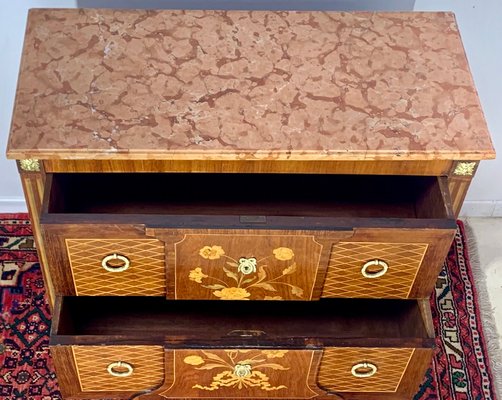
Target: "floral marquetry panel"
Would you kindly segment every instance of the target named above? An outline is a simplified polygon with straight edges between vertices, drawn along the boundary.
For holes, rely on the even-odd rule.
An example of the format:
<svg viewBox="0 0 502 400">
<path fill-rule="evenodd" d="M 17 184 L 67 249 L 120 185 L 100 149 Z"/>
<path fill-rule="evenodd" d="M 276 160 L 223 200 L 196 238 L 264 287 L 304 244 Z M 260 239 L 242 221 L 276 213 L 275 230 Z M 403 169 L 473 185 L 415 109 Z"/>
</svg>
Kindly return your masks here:
<svg viewBox="0 0 502 400">
<path fill-rule="evenodd" d="M 319 357 L 315 350 L 289 350 L 273 349 L 269 350 L 249 349 L 210 349 L 206 350 L 198 349 L 174 351 L 174 368 L 175 374 L 173 384 L 164 390 L 159 390 L 158 395 L 167 398 L 304 398 L 314 398 L 319 392 L 315 385 L 314 379 Z"/>
<path fill-rule="evenodd" d="M 183 240 L 175 244 L 175 294 L 177 299 L 247 300 L 311 300 L 321 257 L 322 245 L 315 241 L 314 236 L 272 235 L 243 235 L 204 234 L 200 235 L 186 235 Z"/>
</svg>

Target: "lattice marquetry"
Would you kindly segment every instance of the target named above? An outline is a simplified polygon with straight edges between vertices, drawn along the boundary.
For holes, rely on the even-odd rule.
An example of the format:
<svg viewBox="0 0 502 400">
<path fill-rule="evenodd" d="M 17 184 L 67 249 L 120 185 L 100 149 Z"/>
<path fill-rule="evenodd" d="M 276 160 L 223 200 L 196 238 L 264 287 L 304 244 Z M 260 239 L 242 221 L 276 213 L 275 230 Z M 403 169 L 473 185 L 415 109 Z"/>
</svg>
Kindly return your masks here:
<svg viewBox="0 0 502 400">
<path fill-rule="evenodd" d="M 414 349 L 404 348 L 326 348 L 323 353 L 322 357 L 317 381 L 321 388 L 331 391 L 338 392 L 395 392 L 398 388 L 403 375 L 413 354 Z M 373 364 L 377 367 L 377 371 L 373 376 L 363 378 L 353 376 L 351 371 L 353 366 L 363 362 L 369 362 Z"/>
<path fill-rule="evenodd" d="M 164 350 L 162 346 L 141 346 L 72 346 L 74 356 L 82 391 L 137 391 L 151 389 L 161 384 L 164 380 Z M 131 375 L 126 377 L 116 377 L 111 375 L 107 370 L 108 365 L 119 361 L 126 362 L 133 367 L 133 371 Z"/>
<path fill-rule="evenodd" d="M 407 298 L 410 291 L 427 249 L 428 244 L 418 243 L 386 243 L 364 242 L 339 242 L 334 246 L 330 257 L 330 261 L 323 289 L 322 297 L 341 297 L 356 298 L 360 297 L 373 298 Z M 363 266 L 367 261 L 379 259 L 388 264 L 388 269 L 385 274 L 377 278 L 367 278 L 360 272 Z"/>
<path fill-rule="evenodd" d="M 67 239 L 66 243 L 77 295 L 85 295 L 89 296 L 100 295 L 131 296 L 165 296 L 166 288 L 164 246 L 161 241 L 154 239 Z M 101 265 L 103 258 L 111 254 L 119 254 L 127 257 L 130 261 L 130 267 L 122 272 L 108 272 Z"/>
</svg>

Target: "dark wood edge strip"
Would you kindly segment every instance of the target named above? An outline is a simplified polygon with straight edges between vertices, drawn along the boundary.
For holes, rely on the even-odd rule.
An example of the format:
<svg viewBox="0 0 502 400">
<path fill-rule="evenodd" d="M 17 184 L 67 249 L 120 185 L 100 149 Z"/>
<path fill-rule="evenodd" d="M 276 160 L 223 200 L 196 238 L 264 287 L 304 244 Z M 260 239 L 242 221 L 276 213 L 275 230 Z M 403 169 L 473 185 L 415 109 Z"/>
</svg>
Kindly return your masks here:
<svg viewBox="0 0 502 400">
<path fill-rule="evenodd" d="M 456 229 L 456 219 L 428 219 L 394 218 L 359 218 L 311 217 L 287 217 L 275 216 L 267 217 L 267 223 L 261 224 L 249 224 L 240 222 L 240 216 L 230 215 L 207 216 L 136 214 L 60 214 L 42 213 L 41 218 L 41 223 L 46 224 L 145 224 L 148 228 L 197 229 L 252 229 L 256 230 L 285 229 L 297 229 L 314 231 L 323 230 L 350 230 L 354 227 L 381 228 L 423 228 Z"/>
<path fill-rule="evenodd" d="M 295 339 L 287 336 L 280 338 L 253 340 L 225 338 L 224 345 L 220 339 L 181 340 L 173 340 L 160 335 L 154 335 L 147 337 L 139 334 L 135 335 L 84 335 L 50 335 L 50 346 L 63 345 L 100 345 L 104 344 L 111 345 L 162 345 L 166 348 L 173 349 L 186 349 L 209 348 L 214 349 L 234 348 L 287 349 L 321 349 L 325 347 L 370 347 L 393 348 L 398 347 L 431 348 L 435 347 L 435 340 L 431 338 L 324 338 L 299 338 Z"/>
</svg>

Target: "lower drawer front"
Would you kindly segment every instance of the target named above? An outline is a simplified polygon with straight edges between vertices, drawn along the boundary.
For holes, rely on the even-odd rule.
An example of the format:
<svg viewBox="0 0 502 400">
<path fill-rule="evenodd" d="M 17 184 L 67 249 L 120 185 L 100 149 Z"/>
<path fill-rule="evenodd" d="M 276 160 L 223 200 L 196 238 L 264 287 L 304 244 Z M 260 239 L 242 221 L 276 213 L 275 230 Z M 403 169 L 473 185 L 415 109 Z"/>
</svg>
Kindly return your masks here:
<svg viewBox="0 0 502 400">
<path fill-rule="evenodd" d="M 147 391 L 165 398 L 321 398 L 347 394 L 351 398 L 357 398 L 357 393 L 371 393 L 376 395 L 395 394 L 399 398 L 400 386 L 406 371 L 415 369 L 413 358 L 415 348 L 353 348 L 331 347 L 320 350 L 248 349 L 191 349 L 165 350 L 160 346 L 81 346 L 70 346 L 79 387 L 79 393 L 72 393 L 67 397 L 82 398 L 112 398 Z M 61 363 L 66 365 L 69 361 L 58 357 L 59 352 L 55 351 L 56 368 L 61 368 Z M 421 376 L 412 376 L 416 381 L 411 387 L 418 386 Z M 409 375 L 405 386 L 410 386 Z M 68 390 L 63 386 L 63 392 Z"/>
<path fill-rule="evenodd" d="M 312 375 L 311 369 L 316 367 L 315 351 L 311 350 L 251 349 L 193 349 L 165 350 L 159 346 L 71 346 L 80 388 L 79 396 L 84 395 L 93 398 L 127 392 L 131 394 L 158 388 L 157 393 L 166 398 L 197 398 L 201 397 L 222 398 L 250 397 L 255 398 L 315 398 L 320 392 L 315 386 L 311 387 L 307 378 Z M 67 360 L 58 360 L 63 363 Z"/>
</svg>

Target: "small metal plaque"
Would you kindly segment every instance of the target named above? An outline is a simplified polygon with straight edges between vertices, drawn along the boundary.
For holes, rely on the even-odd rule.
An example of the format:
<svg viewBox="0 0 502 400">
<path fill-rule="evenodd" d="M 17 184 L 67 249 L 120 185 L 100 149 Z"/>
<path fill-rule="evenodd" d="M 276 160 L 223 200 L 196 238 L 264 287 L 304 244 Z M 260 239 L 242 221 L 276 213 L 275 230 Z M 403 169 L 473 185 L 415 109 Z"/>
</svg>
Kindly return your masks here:
<svg viewBox="0 0 502 400">
<path fill-rule="evenodd" d="M 256 224 L 263 224 L 267 223 L 267 217 L 265 216 L 240 216 L 240 222 L 244 224 L 249 224 L 247 223 Z"/>
</svg>

